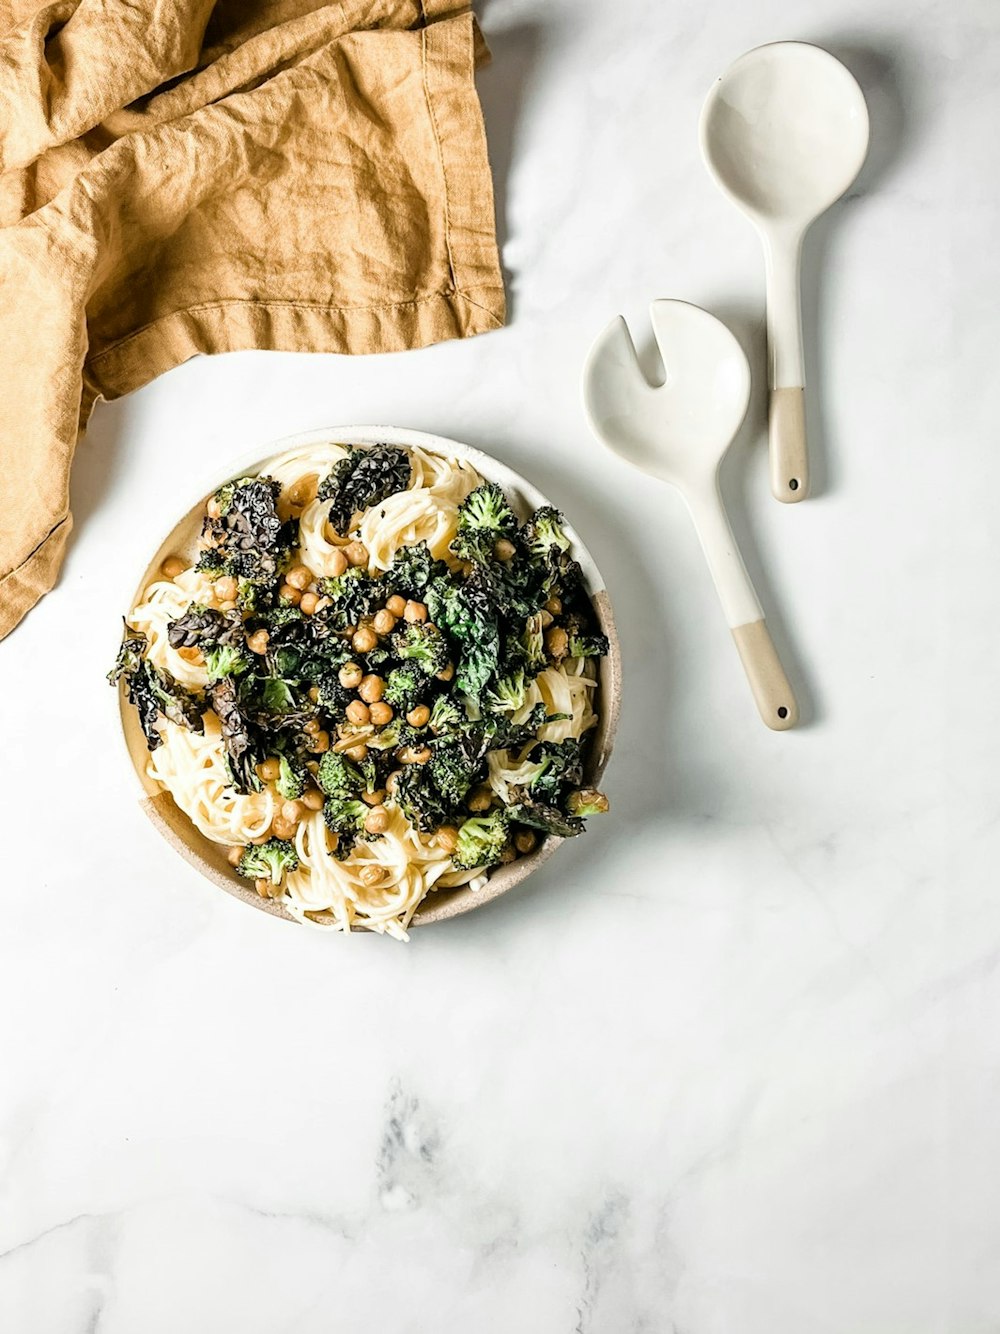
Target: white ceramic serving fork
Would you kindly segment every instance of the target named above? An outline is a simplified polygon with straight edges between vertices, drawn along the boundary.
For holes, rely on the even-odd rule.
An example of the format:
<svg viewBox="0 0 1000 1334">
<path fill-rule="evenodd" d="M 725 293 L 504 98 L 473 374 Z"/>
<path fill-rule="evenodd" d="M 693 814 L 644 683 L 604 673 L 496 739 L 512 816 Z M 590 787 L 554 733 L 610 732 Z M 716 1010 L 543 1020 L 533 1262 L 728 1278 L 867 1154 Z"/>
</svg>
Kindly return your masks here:
<svg viewBox="0 0 1000 1334">
<path fill-rule="evenodd" d="M 687 503 L 762 719 L 773 730 L 790 729 L 798 719 L 797 705 L 770 636 L 763 613 L 737 547 L 719 492 L 718 469 L 745 416 L 750 394 L 750 369 L 744 352 L 728 328 L 708 312 L 679 300 L 656 300 L 649 311 L 666 374 L 665 384 L 652 387 L 641 370 L 625 320 L 618 316 L 595 342 L 584 369 L 583 386 L 586 410 L 595 433 L 609 449 L 638 468 L 677 487 Z"/>
</svg>

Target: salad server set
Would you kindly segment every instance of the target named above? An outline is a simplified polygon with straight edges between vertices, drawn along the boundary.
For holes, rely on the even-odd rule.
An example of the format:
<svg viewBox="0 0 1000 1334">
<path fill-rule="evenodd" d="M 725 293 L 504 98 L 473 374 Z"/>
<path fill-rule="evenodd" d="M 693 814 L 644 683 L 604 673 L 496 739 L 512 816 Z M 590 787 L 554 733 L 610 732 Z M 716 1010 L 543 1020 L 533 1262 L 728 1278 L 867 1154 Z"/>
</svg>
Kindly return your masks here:
<svg viewBox="0 0 1000 1334">
<path fill-rule="evenodd" d="M 804 42 L 777 42 L 745 53 L 716 81 L 703 108 L 700 130 L 701 153 L 715 181 L 757 228 L 764 249 L 769 380 L 769 447 L 771 490 L 777 501 L 800 502 L 809 494 L 799 282 L 800 249 L 807 228 L 851 186 L 864 162 L 869 142 L 869 119 L 862 91 L 849 71 L 828 52 Z M 594 433 L 611 451 L 638 468 L 677 487 L 688 506 L 761 717 L 773 730 L 787 730 L 798 722 L 798 709 L 726 516 L 718 483 L 719 466 L 742 424 L 749 403 L 751 378 L 747 357 L 732 332 L 710 313 L 683 301 L 657 299 L 651 306 L 651 322 L 666 374 L 665 384 L 654 388 L 642 373 L 625 320 L 617 316 L 594 343 L 583 373 L 584 404 Z"/>
</svg>

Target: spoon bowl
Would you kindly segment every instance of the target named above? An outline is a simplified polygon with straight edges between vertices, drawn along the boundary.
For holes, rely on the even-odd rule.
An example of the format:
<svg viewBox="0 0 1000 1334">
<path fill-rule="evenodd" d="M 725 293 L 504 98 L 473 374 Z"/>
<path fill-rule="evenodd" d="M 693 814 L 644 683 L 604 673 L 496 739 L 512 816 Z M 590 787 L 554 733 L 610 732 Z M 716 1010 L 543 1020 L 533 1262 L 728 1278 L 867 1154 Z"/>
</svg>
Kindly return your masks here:
<svg viewBox="0 0 1000 1334">
<path fill-rule="evenodd" d="M 865 160 L 869 141 L 869 119 L 863 93 L 850 72 L 826 50 L 802 42 L 779 42 L 754 49 L 741 57 L 718 79 L 707 97 L 701 117 L 700 138 L 703 157 L 718 185 L 755 224 L 764 246 L 767 280 L 767 323 L 770 394 L 769 425 L 772 492 L 780 501 L 799 501 L 808 495 L 799 269 L 802 240 L 807 228 L 850 187 Z"/>
</svg>

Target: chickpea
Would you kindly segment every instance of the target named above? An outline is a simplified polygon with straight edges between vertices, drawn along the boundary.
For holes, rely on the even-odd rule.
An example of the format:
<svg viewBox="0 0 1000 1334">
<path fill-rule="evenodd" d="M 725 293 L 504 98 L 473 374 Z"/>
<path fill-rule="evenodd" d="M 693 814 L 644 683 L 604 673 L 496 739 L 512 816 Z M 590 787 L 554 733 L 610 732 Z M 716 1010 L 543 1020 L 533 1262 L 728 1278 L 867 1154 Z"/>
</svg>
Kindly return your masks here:
<svg viewBox="0 0 1000 1334">
<path fill-rule="evenodd" d="M 236 579 L 231 576 L 223 576 L 215 580 L 214 584 L 214 588 L 217 599 L 221 601 L 233 600 L 237 597 L 238 589 L 238 585 Z"/>
<path fill-rule="evenodd" d="M 424 764 L 431 758 L 431 750 L 427 747 L 416 748 L 411 746 L 404 746 L 397 752 L 397 756 L 402 764 Z"/>
<path fill-rule="evenodd" d="M 203 661 L 203 656 L 201 652 L 197 647 L 183 647 L 176 650 L 179 657 L 185 661 L 192 664 L 197 664 Z"/>
<path fill-rule="evenodd" d="M 377 646 L 378 638 L 374 631 L 370 627 L 364 626 L 355 631 L 351 641 L 353 649 L 360 653 L 368 653 Z"/>
<path fill-rule="evenodd" d="M 308 591 L 301 594 L 300 609 L 306 616 L 311 616 L 316 612 L 319 601 L 319 596 L 314 592 Z"/>
<path fill-rule="evenodd" d="M 455 665 L 449 662 L 440 672 L 436 674 L 436 679 L 445 682 L 451 681 L 455 674 Z"/>
<path fill-rule="evenodd" d="M 401 770 L 394 770 L 387 776 L 386 783 L 386 793 L 391 796 L 394 793 Z"/>
<path fill-rule="evenodd" d="M 308 689 L 307 695 L 311 702 L 318 704 L 320 699 L 320 691 L 317 686 L 313 686 Z"/>
<path fill-rule="evenodd" d="M 229 848 L 227 855 L 227 860 L 230 865 L 235 866 L 240 862 L 244 851 L 243 847 L 239 846 L 234 846 Z"/>
<path fill-rule="evenodd" d="M 228 612 L 236 609 L 237 603 L 233 600 L 227 600 L 220 602 L 219 609 L 224 612 Z"/>
<path fill-rule="evenodd" d="M 339 845 L 339 835 L 331 831 L 327 830 L 325 832 L 328 846 L 331 852 L 335 851 Z"/>
<path fill-rule="evenodd" d="M 311 474 L 294 483 L 288 490 L 288 500 L 291 505 L 299 508 L 303 508 L 316 498 L 318 478 Z"/>
<path fill-rule="evenodd" d="M 282 806 L 280 812 L 281 818 L 289 824 L 294 825 L 300 821 L 305 811 L 305 805 L 299 800 L 290 799 L 285 801 Z"/>
<path fill-rule="evenodd" d="M 474 568 L 474 564 L 470 561 L 464 561 L 461 565 L 461 573 L 466 579 L 472 575 Z"/>
<path fill-rule="evenodd" d="M 561 598 L 554 596 L 548 599 L 544 605 L 544 609 L 554 616 L 558 616 L 563 611 L 563 604 Z"/>
<path fill-rule="evenodd" d="M 430 716 L 430 709 L 425 705 L 418 705 L 408 712 L 406 716 L 407 722 L 414 727 L 424 727 L 428 723 Z"/>
<path fill-rule="evenodd" d="M 555 626 L 547 631 L 544 638 L 547 651 L 553 659 L 559 660 L 565 657 L 569 647 L 569 638 L 566 630 L 561 627 Z"/>
<path fill-rule="evenodd" d="M 303 725 L 303 731 L 309 735 L 314 736 L 322 729 L 318 719 L 312 718 Z"/>
<path fill-rule="evenodd" d="M 366 832 L 373 834 L 384 833 L 389 824 L 389 816 L 383 805 L 378 805 L 371 809 L 365 819 L 364 825 Z"/>
<path fill-rule="evenodd" d="M 384 691 L 385 682 L 382 677 L 376 674 L 369 674 L 364 677 L 358 687 L 358 696 L 367 703 L 371 704 L 381 699 Z"/>
<path fill-rule="evenodd" d="M 330 746 L 330 734 L 326 731 L 320 731 L 311 738 L 308 748 L 311 753 L 318 754 L 322 754 L 329 750 Z"/>
<path fill-rule="evenodd" d="M 161 573 L 168 579 L 174 579 L 188 568 L 187 563 L 177 555 L 170 555 L 161 563 Z"/>
<path fill-rule="evenodd" d="M 370 719 L 373 725 L 380 727 L 384 726 L 391 722 L 394 716 L 394 712 L 391 706 L 383 701 L 376 701 L 369 706 Z"/>
<path fill-rule="evenodd" d="M 325 610 L 332 605 L 332 599 L 328 596 L 323 595 L 319 597 L 314 610 L 317 613 Z"/>
<path fill-rule="evenodd" d="M 266 759 L 258 766 L 257 771 L 259 776 L 263 781 L 270 782 L 276 780 L 280 773 L 280 763 L 277 757 L 271 757 Z"/>
<path fill-rule="evenodd" d="M 383 870 L 381 866 L 375 863 L 370 863 L 361 869 L 359 876 L 362 882 L 369 887 L 373 887 L 379 883 L 383 877 Z"/>
<path fill-rule="evenodd" d="M 500 858 L 500 864 L 505 865 L 509 864 L 516 860 L 517 856 L 516 850 L 513 844 L 508 842 L 503 849 Z"/>
<path fill-rule="evenodd" d="M 291 822 L 287 821 L 279 814 L 274 817 L 271 828 L 274 837 L 284 840 L 289 840 L 294 836 L 295 830 L 295 825 Z"/>
<path fill-rule="evenodd" d="M 446 853 L 451 854 L 456 849 L 458 838 L 458 831 L 457 827 L 445 825 L 440 827 L 437 831 L 434 837 L 434 842 Z"/>
<path fill-rule="evenodd" d="M 480 813 L 488 810 L 492 803 L 492 790 L 482 786 L 474 789 L 466 799 L 466 806 L 472 813 Z"/>
<path fill-rule="evenodd" d="M 338 672 L 338 680 L 345 689 L 356 689 L 361 683 L 364 677 L 363 668 L 357 663 L 352 661 L 344 664 Z"/>
<path fill-rule="evenodd" d="M 285 574 L 285 583 L 292 587 L 302 591 L 306 590 L 313 581 L 313 574 L 305 565 L 296 565 Z"/>
<path fill-rule="evenodd" d="M 269 632 L 265 629 L 260 629 L 247 637 L 247 645 L 251 652 L 262 656 L 267 650 L 269 642 Z"/>
<path fill-rule="evenodd" d="M 272 889 L 274 888 L 270 879 L 264 878 L 259 878 L 255 880 L 255 887 L 256 891 L 261 897 L 266 898 L 272 897 Z"/>
<path fill-rule="evenodd" d="M 390 597 L 386 603 L 386 610 L 390 612 L 394 617 L 398 618 L 402 616 L 404 612 L 406 604 L 406 600 L 401 596 L 397 594 Z"/>
<path fill-rule="evenodd" d="M 324 796 L 322 792 L 317 789 L 308 789 L 300 799 L 307 810 L 315 812 L 323 809 L 324 802 Z"/>
<path fill-rule="evenodd" d="M 397 620 L 396 616 L 386 608 L 382 608 L 375 616 L 373 620 L 373 629 L 381 636 L 385 636 L 389 634 L 394 630 Z"/>
<path fill-rule="evenodd" d="M 362 542 L 355 540 L 347 544 L 344 549 L 344 554 L 350 565 L 357 567 L 367 567 L 369 559 L 369 553 L 367 548 Z"/>
<path fill-rule="evenodd" d="M 365 743 L 361 742 L 353 746 L 344 749 L 343 753 L 348 758 L 358 763 L 362 762 L 368 757 L 368 748 Z"/>
<path fill-rule="evenodd" d="M 422 603 L 411 600 L 406 602 L 403 613 L 403 618 L 406 622 L 411 624 L 422 623 L 426 621 L 428 615 L 426 606 Z"/>
<path fill-rule="evenodd" d="M 369 724 L 371 720 L 369 708 L 361 699 L 355 699 L 348 704 L 345 710 L 345 714 L 349 722 L 357 726 L 363 726 Z"/>
<path fill-rule="evenodd" d="M 327 573 L 335 577 L 343 575 L 348 567 L 348 560 L 342 548 L 337 547 L 327 556 L 328 568 Z M 328 523 L 326 527 L 327 536 L 331 541 L 338 536 Z"/>
<path fill-rule="evenodd" d="M 513 543 L 507 538 L 500 538 L 494 545 L 494 554 L 497 560 L 504 562 L 510 561 L 516 552 L 516 549 Z"/>
<path fill-rule="evenodd" d="M 294 606 L 298 606 L 301 599 L 301 594 L 299 590 L 287 584 L 283 584 L 279 589 L 279 597 L 284 601 L 289 603 Z"/>
<path fill-rule="evenodd" d="M 521 830 L 515 836 L 514 842 L 516 850 L 522 854 L 527 854 L 534 850 L 537 842 L 535 834 L 530 830 Z"/>
<path fill-rule="evenodd" d="M 217 519 L 221 517 L 221 506 L 215 495 L 206 503 L 206 513 L 210 518 Z"/>
<path fill-rule="evenodd" d="M 385 789 L 379 789 L 375 791 L 363 792 L 360 799 L 369 806 L 373 807 L 382 805 L 385 799 L 386 792 Z"/>
</svg>

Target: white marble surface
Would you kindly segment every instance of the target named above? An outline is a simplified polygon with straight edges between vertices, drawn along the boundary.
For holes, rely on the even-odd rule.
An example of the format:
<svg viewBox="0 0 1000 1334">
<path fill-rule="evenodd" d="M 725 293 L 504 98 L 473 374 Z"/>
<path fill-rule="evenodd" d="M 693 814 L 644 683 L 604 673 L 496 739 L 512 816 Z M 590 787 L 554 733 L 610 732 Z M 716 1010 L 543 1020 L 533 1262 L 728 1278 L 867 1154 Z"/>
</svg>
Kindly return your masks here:
<svg viewBox="0 0 1000 1334">
<path fill-rule="evenodd" d="M 497 172 L 513 313 L 507 330 L 463 344 L 368 361 L 250 354 L 191 364 L 96 415 L 73 476 L 78 529 L 60 586 L 0 649 L 6 868 L 0 963 L 0 1325 L 5 1334 L 427 1334 L 986 1334 L 1000 1329 L 1000 886 L 997 521 L 1000 25 L 994 0 L 717 0 L 491 1 L 483 16 L 497 59 L 481 81 Z M 103 679 L 133 573 L 197 471 L 289 432 L 335 421 L 389 421 L 449 434 L 494 451 L 566 506 L 606 572 L 620 620 L 628 680 L 619 749 L 609 780 L 615 815 L 504 901 L 399 945 L 373 938 L 323 938 L 275 923 L 211 889 L 161 845 L 135 805 Z M 578 398 L 578 369 L 592 335 L 619 309 L 641 328 L 650 297 L 684 296 L 731 319 L 761 376 L 761 263 L 755 236 L 706 178 L 695 145 L 699 104 L 712 77 L 745 48 L 780 36 L 818 40 L 847 59 L 869 96 L 875 142 L 863 178 L 811 238 L 805 269 L 815 500 L 783 508 L 768 497 L 760 393 L 726 480 L 737 527 L 804 707 L 800 731 L 771 735 L 757 721 L 689 526 L 673 497 L 632 477 L 588 438 Z"/>
</svg>

